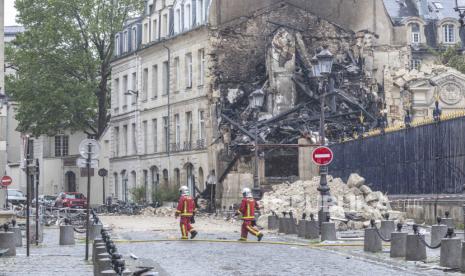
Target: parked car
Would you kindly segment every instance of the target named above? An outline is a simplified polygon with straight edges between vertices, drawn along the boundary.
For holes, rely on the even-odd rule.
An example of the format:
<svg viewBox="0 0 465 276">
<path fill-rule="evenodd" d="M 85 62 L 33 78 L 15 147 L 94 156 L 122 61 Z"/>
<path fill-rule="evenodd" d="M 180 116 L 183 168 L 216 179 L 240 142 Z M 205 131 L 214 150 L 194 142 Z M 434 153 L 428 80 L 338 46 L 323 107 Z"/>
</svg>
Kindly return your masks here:
<svg viewBox="0 0 465 276">
<path fill-rule="evenodd" d="M 63 192 L 58 195 L 58 196 L 55 201 L 55 207 L 59 207 L 80 208 L 86 208 L 87 206 L 87 200 L 85 196 L 81 193 L 77 192 Z"/>
<path fill-rule="evenodd" d="M 57 196 L 47 195 L 40 195 L 39 194 L 38 199 L 40 205 L 49 206 L 54 206 Z M 35 206 L 35 197 L 32 201 L 32 205 Z"/>
<path fill-rule="evenodd" d="M 8 198 L 8 202 L 9 202 L 16 205 L 17 204 L 26 204 L 27 199 L 25 195 L 19 190 L 13 189 L 9 189 L 7 190 Z"/>
</svg>

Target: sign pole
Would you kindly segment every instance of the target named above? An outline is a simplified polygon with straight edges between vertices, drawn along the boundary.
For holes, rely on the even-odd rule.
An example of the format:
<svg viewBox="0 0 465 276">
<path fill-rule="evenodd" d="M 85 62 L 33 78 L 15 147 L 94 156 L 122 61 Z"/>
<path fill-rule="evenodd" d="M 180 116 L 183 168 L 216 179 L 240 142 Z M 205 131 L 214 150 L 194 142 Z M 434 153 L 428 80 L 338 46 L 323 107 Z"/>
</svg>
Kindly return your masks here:
<svg viewBox="0 0 465 276">
<path fill-rule="evenodd" d="M 39 159 L 36 159 L 36 187 L 35 191 L 36 207 L 36 214 L 35 218 L 36 226 L 35 224 L 36 240 L 36 246 L 38 246 L 39 240 L 39 209 L 40 205 L 38 199 L 39 178 Z"/>
<path fill-rule="evenodd" d="M 30 155 L 29 148 L 29 138 L 27 138 L 26 143 L 26 150 L 25 148 L 26 152 L 27 150 L 25 163 L 26 169 L 26 183 L 27 187 L 26 204 L 26 239 L 27 255 L 29 258 L 30 254 L 30 189 L 29 168 L 29 159 Z"/>
<path fill-rule="evenodd" d="M 86 244 L 85 251 L 86 249 L 85 256 L 85 260 L 87 261 L 88 260 L 89 252 L 89 233 L 90 225 L 89 221 L 90 217 L 90 180 L 90 171 L 92 158 L 92 144 L 89 143 L 87 147 L 88 151 L 87 161 L 86 165 L 87 171 L 87 205 L 86 212 L 87 210 L 86 217 Z"/>
</svg>

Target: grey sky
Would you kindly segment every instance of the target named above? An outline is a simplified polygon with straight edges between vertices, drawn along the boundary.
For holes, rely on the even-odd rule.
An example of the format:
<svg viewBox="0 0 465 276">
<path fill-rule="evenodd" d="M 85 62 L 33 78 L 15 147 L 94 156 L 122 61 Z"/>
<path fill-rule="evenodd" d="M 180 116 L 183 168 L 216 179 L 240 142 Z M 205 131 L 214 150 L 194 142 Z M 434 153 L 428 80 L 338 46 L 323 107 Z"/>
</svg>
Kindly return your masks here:
<svg viewBox="0 0 465 276">
<path fill-rule="evenodd" d="M 14 0 L 4 0 L 5 10 L 5 17 L 4 22 L 5 26 L 17 25 L 19 24 L 15 22 L 16 13 L 17 13 L 15 8 L 14 7 Z"/>
</svg>

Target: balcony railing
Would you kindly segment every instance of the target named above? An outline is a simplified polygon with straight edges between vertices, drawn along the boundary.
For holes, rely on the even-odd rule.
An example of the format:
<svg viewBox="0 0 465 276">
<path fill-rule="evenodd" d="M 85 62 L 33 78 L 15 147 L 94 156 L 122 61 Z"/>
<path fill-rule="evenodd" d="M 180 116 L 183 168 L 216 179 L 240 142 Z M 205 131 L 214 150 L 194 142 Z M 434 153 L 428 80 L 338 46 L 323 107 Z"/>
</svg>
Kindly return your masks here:
<svg viewBox="0 0 465 276">
<path fill-rule="evenodd" d="M 196 143 L 191 142 L 177 143 L 171 143 L 170 146 L 170 151 L 173 152 L 181 152 L 188 151 L 201 150 L 205 150 L 206 148 L 206 143 L 204 139 L 200 139 L 195 142 Z"/>
</svg>

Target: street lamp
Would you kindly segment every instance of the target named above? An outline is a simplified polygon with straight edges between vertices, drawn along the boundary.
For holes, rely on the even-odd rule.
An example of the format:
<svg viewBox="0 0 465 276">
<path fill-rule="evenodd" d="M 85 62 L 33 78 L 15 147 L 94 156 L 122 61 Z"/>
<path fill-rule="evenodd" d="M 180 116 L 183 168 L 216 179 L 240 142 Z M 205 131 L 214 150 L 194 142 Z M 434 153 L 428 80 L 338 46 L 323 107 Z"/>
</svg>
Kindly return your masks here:
<svg viewBox="0 0 465 276">
<path fill-rule="evenodd" d="M 332 70 L 332 66 L 334 61 L 334 56 L 328 49 L 326 45 L 320 52 L 313 57 L 311 61 L 313 69 L 313 76 L 317 79 L 320 92 L 320 142 L 321 146 L 325 145 L 325 132 L 324 125 L 325 119 L 324 112 L 326 92 L 330 78 Z M 328 214 L 328 210 L 325 209 L 325 202 L 329 198 L 330 194 L 330 189 L 327 183 L 327 166 L 320 166 L 319 175 L 320 173 L 320 185 L 317 189 L 320 193 L 322 202 L 321 203 L 321 207 L 319 213 L 319 218 L 320 230 L 321 228 L 321 223 L 327 221 Z"/>
<path fill-rule="evenodd" d="M 462 45 L 462 49 L 465 49 L 465 24 L 464 20 L 465 16 L 465 0 L 455 0 L 455 6 L 454 10 L 457 12 L 458 12 L 460 18 L 459 21 L 460 25 L 460 29 L 459 33 Z"/>
<path fill-rule="evenodd" d="M 259 182 L 258 171 L 258 165 L 259 161 L 258 152 L 259 148 L 258 147 L 258 128 L 256 125 L 254 128 L 255 151 L 254 154 L 255 155 L 254 166 L 254 171 L 253 192 L 254 198 L 260 198 L 261 196 L 261 191 Z M 261 89 L 259 89 L 250 94 L 249 99 L 249 103 L 250 107 L 256 112 L 257 119 L 259 111 L 263 105 L 264 104 L 265 94 Z"/>
</svg>

